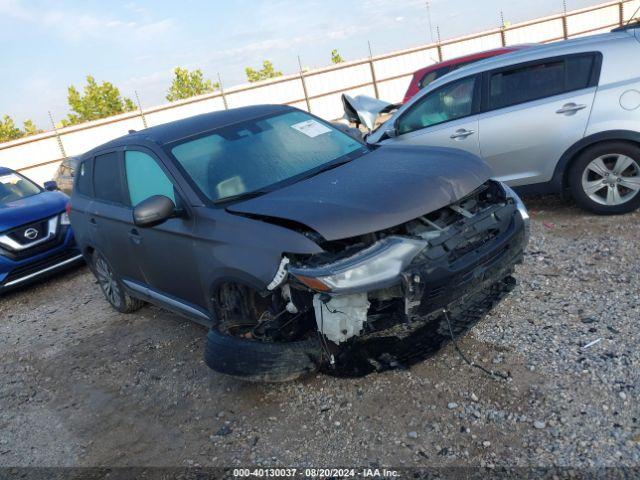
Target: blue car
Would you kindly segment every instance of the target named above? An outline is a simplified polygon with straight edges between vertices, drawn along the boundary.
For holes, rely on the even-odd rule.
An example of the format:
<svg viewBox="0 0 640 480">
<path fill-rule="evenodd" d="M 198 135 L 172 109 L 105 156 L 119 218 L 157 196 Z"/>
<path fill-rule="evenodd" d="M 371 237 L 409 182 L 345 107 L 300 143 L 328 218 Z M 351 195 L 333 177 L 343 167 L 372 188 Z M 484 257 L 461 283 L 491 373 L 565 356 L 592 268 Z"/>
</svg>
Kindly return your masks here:
<svg viewBox="0 0 640 480">
<path fill-rule="evenodd" d="M 58 191 L 55 182 L 47 182 L 44 189 L 22 175 L 7 168 L 0 167 L 0 292 L 15 288 L 83 262 L 82 256 L 77 248 L 65 208 L 69 200 L 66 195 Z"/>
</svg>

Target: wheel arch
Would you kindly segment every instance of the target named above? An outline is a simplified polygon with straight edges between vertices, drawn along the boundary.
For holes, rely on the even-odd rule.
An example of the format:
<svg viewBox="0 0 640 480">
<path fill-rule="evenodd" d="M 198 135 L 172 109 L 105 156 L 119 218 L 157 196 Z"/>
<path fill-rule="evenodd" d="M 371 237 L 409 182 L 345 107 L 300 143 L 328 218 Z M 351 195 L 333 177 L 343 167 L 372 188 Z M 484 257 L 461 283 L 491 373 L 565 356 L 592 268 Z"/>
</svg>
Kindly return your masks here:
<svg viewBox="0 0 640 480">
<path fill-rule="evenodd" d="M 215 298 L 222 287 L 226 284 L 237 284 L 252 289 L 258 294 L 265 294 L 267 291 L 266 286 L 258 279 L 242 271 L 234 269 L 225 269 L 219 272 L 215 279 L 208 282 L 208 309 L 212 317 L 214 326 L 218 321 Z"/>
<path fill-rule="evenodd" d="M 568 174 L 572 164 L 586 149 L 603 142 L 616 141 L 623 141 L 635 144 L 640 148 L 640 132 L 625 130 L 611 130 L 590 135 L 577 142 L 566 151 L 561 157 L 554 171 L 553 182 L 556 186 L 556 190 L 563 191 L 568 187 Z"/>
</svg>

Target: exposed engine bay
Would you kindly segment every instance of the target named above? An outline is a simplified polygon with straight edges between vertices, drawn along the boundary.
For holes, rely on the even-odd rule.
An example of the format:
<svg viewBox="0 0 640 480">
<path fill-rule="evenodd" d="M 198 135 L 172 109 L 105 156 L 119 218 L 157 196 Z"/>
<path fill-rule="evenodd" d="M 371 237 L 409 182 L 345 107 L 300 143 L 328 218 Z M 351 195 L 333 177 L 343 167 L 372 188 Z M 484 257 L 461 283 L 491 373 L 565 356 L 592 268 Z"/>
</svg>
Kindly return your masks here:
<svg viewBox="0 0 640 480">
<path fill-rule="evenodd" d="M 528 234 L 528 216 L 518 197 L 498 182 L 488 181 L 458 202 L 393 228 L 352 238 L 333 241 L 317 240 L 323 252 L 312 256 L 286 253 L 266 291 L 258 292 L 242 285 L 228 285 L 221 289 L 217 297 L 219 326 L 226 334 L 266 342 L 293 342 L 318 337 L 328 360 L 332 363 L 357 340 L 394 337 L 401 340 L 427 325 L 444 310 L 464 312 L 478 303 L 482 291 L 508 291 L 513 285 L 512 273 L 514 265 L 521 261 Z"/>
</svg>

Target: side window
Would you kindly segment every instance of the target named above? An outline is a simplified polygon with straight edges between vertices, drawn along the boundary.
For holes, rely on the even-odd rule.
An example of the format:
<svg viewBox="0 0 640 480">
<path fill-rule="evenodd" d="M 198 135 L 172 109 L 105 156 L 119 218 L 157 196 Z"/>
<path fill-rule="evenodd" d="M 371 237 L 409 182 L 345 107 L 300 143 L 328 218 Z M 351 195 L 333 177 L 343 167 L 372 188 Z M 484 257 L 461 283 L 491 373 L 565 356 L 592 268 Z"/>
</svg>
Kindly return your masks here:
<svg viewBox="0 0 640 480">
<path fill-rule="evenodd" d="M 559 94 L 564 91 L 564 59 L 524 66 L 502 71 L 491 75 L 489 85 L 489 109 L 497 109 Z"/>
<path fill-rule="evenodd" d="M 95 156 L 93 167 L 93 171 L 94 197 L 107 202 L 120 204 L 124 203 L 123 199 L 122 182 L 117 152 L 113 152 L 102 155 Z"/>
<path fill-rule="evenodd" d="M 594 79 L 594 70 L 596 66 L 596 54 L 586 54 L 584 55 L 578 55 L 567 58 L 566 65 L 566 91 L 573 91 L 589 87 L 592 83 L 592 79 Z"/>
<path fill-rule="evenodd" d="M 82 195 L 88 196 L 92 196 L 91 185 L 91 160 L 87 160 L 82 162 L 79 166 L 77 170 L 77 175 L 76 186 L 75 191 Z"/>
<path fill-rule="evenodd" d="M 141 151 L 125 151 L 125 167 L 130 203 L 133 207 L 149 197 L 156 195 L 163 195 L 168 197 L 175 202 L 174 188 L 172 183 L 153 157 Z"/>
<path fill-rule="evenodd" d="M 462 118 L 474 114 L 474 102 L 476 79 L 478 77 L 473 76 L 447 84 L 428 94 L 413 106 L 403 115 L 399 118 L 397 127 L 399 135 L 446 122 Z"/>
</svg>

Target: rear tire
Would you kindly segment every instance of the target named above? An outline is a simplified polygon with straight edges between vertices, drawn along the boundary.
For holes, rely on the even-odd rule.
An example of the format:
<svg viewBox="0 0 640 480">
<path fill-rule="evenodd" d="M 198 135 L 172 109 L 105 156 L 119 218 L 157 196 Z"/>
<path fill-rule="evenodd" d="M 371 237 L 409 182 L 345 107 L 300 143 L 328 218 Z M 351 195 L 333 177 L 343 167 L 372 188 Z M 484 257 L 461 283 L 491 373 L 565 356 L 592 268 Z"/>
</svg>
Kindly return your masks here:
<svg viewBox="0 0 640 480">
<path fill-rule="evenodd" d="M 93 255 L 92 262 L 93 270 L 102 291 L 106 299 L 114 309 L 121 313 L 131 313 L 136 311 L 144 306 L 144 302 L 127 294 L 121 282 L 107 260 L 97 250 Z"/>
<path fill-rule="evenodd" d="M 284 343 L 272 343 L 249 340 L 224 335 L 212 328 L 208 334 L 204 356 L 206 364 L 215 371 L 244 381 L 255 382 L 276 383 L 293 381 L 316 372 L 321 364 L 322 350 L 319 341 L 315 336 L 312 340 Z"/>
<path fill-rule="evenodd" d="M 617 141 L 598 144 L 587 149 L 578 156 L 569 169 L 568 182 L 573 198 L 580 207 L 600 215 L 611 215 L 628 213 L 637 209 L 640 205 L 640 148 L 635 144 Z"/>
</svg>

